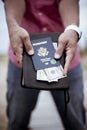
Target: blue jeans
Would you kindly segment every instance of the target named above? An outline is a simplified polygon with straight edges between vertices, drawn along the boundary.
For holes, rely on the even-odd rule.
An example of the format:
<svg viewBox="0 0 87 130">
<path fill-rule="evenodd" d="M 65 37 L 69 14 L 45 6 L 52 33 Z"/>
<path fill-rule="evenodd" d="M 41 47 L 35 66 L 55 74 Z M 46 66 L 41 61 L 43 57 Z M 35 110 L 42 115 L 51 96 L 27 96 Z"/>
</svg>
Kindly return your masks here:
<svg viewBox="0 0 87 130">
<path fill-rule="evenodd" d="M 40 90 L 35 90 L 22 88 L 20 84 L 21 80 L 21 78 L 22 70 L 16 66 L 10 61 L 9 62 L 8 68 L 7 83 L 8 90 L 7 93 L 7 106 L 8 124 L 8 130 L 27 130 L 28 124 L 29 123 L 32 110 L 34 109 L 37 101 L 38 95 Z M 62 91 L 50 91 L 51 93 L 57 108 L 57 109 L 59 112 L 65 128 L 67 130 L 86 130 L 84 126 L 84 120 L 85 114 L 83 104 L 83 97 L 84 99 L 83 92 L 83 83 L 81 66 L 79 64 L 76 68 L 68 72 L 69 83 L 70 90 L 69 88 L 70 97 L 70 101 L 67 107 L 67 115 L 65 118 L 64 103 L 64 92 Z"/>
</svg>

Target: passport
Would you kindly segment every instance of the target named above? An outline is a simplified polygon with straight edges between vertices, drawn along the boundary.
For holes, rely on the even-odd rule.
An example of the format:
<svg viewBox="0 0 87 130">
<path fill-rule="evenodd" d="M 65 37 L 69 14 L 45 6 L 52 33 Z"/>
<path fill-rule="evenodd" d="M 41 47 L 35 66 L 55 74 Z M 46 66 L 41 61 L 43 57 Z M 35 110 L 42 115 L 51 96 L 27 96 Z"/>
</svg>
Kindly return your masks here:
<svg viewBox="0 0 87 130">
<path fill-rule="evenodd" d="M 60 61 L 55 59 L 54 56 L 55 51 L 51 37 L 45 37 L 47 38 L 42 38 L 34 40 L 31 40 L 31 43 L 34 49 L 34 55 L 32 57 L 33 63 L 35 70 L 39 70 L 52 67 L 60 65 Z"/>
</svg>

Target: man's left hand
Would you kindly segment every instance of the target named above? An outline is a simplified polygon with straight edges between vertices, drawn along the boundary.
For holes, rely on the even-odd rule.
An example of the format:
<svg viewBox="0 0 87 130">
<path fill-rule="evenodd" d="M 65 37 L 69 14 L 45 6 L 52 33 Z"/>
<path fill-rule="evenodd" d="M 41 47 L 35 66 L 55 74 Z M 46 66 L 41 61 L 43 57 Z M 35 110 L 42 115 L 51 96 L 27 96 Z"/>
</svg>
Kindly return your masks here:
<svg viewBox="0 0 87 130">
<path fill-rule="evenodd" d="M 77 32 L 76 32 L 73 30 L 67 30 L 67 31 L 62 33 L 59 38 L 58 41 L 58 47 L 55 53 L 55 56 L 53 56 L 57 59 L 58 59 L 62 56 L 64 49 L 66 53 L 66 56 L 64 68 L 64 75 L 67 75 L 68 70 L 71 62 L 73 59 L 75 55 L 76 50 L 78 41 L 78 36 Z"/>
</svg>

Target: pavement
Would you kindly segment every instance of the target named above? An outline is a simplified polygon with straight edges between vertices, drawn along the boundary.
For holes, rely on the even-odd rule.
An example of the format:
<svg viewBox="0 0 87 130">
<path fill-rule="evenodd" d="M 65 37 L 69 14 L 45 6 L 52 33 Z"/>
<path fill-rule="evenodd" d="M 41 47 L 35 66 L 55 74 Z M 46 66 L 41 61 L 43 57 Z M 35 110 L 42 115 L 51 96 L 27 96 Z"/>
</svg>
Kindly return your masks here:
<svg viewBox="0 0 87 130">
<path fill-rule="evenodd" d="M 59 129 L 60 130 L 64 130 L 61 119 L 60 118 L 60 117 L 57 112 L 55 105 L 51 96 L 49 92 L 47 91 L 41 91 L 36 107 L 36 108 L 33 112 L 31 118 L 30 127 L 34 129 L 32 130 L 46 130 L 50 129 L 51 130 L 55 130 Z M 6 80 L 7 68 L 8 60 L 6 56 L 0 56 L 0 130 L 6 130 L 7 124 L 8 120 L 7 122 L 6 109 L 7 104 L 6 101 L 6 94 L 7 90 L 6 85 Z M 84 103 L 86 111 L 87 113 L 87 93 L 86 95 L 87 91 L 87 87 L 86 89 L 87 83 L 87 62 L 86 55 L 84 59 L 84 57 L 81 59 L 83 70 L 84 86 L 85 84 L 84 91 L 84 97 L 85 95 Z"/>
</svg>

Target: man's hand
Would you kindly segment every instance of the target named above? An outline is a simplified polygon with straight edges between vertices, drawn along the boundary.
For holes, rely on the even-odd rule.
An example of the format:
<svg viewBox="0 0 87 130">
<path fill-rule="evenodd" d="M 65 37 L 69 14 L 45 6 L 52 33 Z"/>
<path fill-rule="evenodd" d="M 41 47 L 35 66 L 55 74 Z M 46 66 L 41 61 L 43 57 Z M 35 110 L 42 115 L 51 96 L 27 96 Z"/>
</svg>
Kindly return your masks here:
<svg viewBox="0 0 87 130">
<path fill-rule="evenodd" d="M 19 26 L 14 26 L 11 31 L 10 38 L 10 40 L 13 52 L 15 55 L 20 67 L 22 67 L 22 61 L 23 47 L 24 46 L 26 50 L 29 55 L 33 55 L 34 51 L 32 45 L 31 46 L 29 35 L 27 31 L 26 30 Z"/>
<path fill-rule="evenodd" d="M 66 56 L 64 70 L 64 75 L 68 75 L 67 74 L 70 64 L 74 57 L 77 46 L 78 39 L 78 35 L 75 31 L 71 30 L 67 30 L 67 31 L 61 34 L 58 40 L 58 47 L 55 53 L 55 58 L 58 59 L 62 56 L 64 49 L 66 53 Z"/>
</svg>

